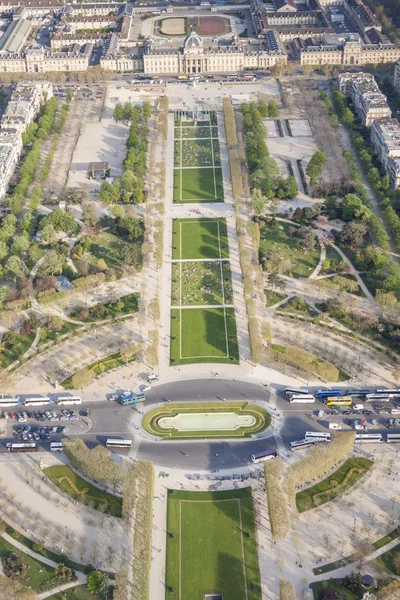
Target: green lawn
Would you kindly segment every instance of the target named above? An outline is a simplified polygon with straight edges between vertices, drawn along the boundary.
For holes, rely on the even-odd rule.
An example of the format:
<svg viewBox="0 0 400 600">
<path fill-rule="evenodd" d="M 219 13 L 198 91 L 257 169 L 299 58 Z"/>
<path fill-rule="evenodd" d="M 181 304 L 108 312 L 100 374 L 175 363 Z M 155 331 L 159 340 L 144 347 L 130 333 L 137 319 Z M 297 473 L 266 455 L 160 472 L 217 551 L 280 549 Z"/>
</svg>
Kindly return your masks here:
<svg viewBox="0 0 400 600">
<path fill-rule="evenodd" d="M 260 231 L 260 256 L 266 255 L 272 264 L 279 264 L 283 270 L 284 274 L 291 274 L 296 278 L 309 277 L 318 264 L 320 256 L 320 250 L 319 246 L 313 251 L 307 254 L 299 247 L 297 236 L 291 236 L 289 232 L 290 224 L 278 222 L 275 227 L 267 224 L 262 227 Z"/>
<path fill-rule="evenodd" d="M 173 246 L 172 259 L 223 258 L 229 258 L 229 249 L 228 244 L 226 220 L 222 218 L 218 219 L 201 219 L 175 219 L 173 222 Z"/>
<path fill-rule="evenodd" d="M 39 347 L 46 343 L 50 340 L 56 341 L 62 336 L 74 330 L 80 326 L 76 324 L 65 321 L 61 330 L 57 332 L 50 330 L 46 329 L 46 337 L 41 338 L 38 344 Z M 41 333 L 44 329 L 42 328 Z"/>
<path fill-rule="evenodd" d="M 97 259 L 104 259 L 108 267 L 113 268 L 120 266 L 122 261 L 121 258 L 121 251 L 124 246 L 127 246 L 131 245 L 112 234 L 107 232 L 102 232 L 98 237 L 96 243 L 93 244 L 90 249 L 90 253 Z"/>
<path fill-rule="evenodd" d="M 132 293 L 118 299 L 118 301 L 104 304 L 104 313 L 100 316 L 91 316 L 91 313 L 86 319 L 78 318 L 85 322 L 91 322 L 102 321 L 108 318 L 136 312 L 138 309 L 138 300 L 141 294 L 137 293 Z M 69 315 L 73 318 L 77 311 L 74 311 Z M 93 310 L 93 306 L 89 311 Z"/>
<path fill-rule="evenodd" d="M 271 418 L 268 412 L 256 406 L 250 405 L 246 402 L 212 402 L 204 404 L 192 403 L 178 404 L 180 403 L 167 404 L 162 407 L 151 410 L 143 417 L 142 424 L 143 428 L 150 434 L 160 436 L 167 440 L 177 438 L 184 439 L 246 437 L 250 437 L 268 428 L 271 423 Z M 179 414 L 210 413 L 214 412 L 219 413 L 235 413 L 239 415 L 249 415 L 255 418 L 255 423 L 248 427 L 241 427 L 229 430 L 185 431 L 180 431 L 177 429 L 166 429 L 161 427 L 158 423 L 159 419 L 163 417 L 172 417 Z"/>
<path fill-rule="evenodd" d="M 237 364 L 239 359 L 235 318 L 234 309 L 210 308 L 193 309 L 188 308 L 171 310 L 171 365 L 181 364 L 215 362 L 226 362 L 232 364 Z"/>
<path fill-rule="evenodd" d="M 17 334 L 16 340 L 16 344 L 12 346 L 12 348 L 5 347 L 0 353 L 0 367 L 3 368 L 7 367 L 19 358 L 29 349 L 32 344 L 35 337 L 35 332 L 33 332 L 26 336 Z"/>
<path fill-rule="evenodd" d="M 136 360 L 136 356 L 126 362 L 121 359 L 119 353 L 118 353 L 96 361 L 85 367 L 88 370 L 93 370 L 96 377 L 101 375 L 109 371 L 123 366 Z M 61 382 L 61 386 L 65 389 L 74 389 L 72 381 L 72 376 L 69 377 Z"/>
<path fill-rule="evenodd" d="M 85 585 L 80 585 L 75 587 L 67 589 L 63 592 L 59 592 L 50 596 L 47 596 L 48 600 L 102 600 L 104 597 L 99 594 L 94 594 L 90 592 Z M 111 591 L 108 598 L 112 598 Z"/>
<path fill-rule="evenodd" d="M 20 551 L 14 546 L 1 537 L 0 538 L 0 559 L 7 557 L 11 552 L 20 552 L 24 559 L 28 567 L 25 576 L 22 578 L 21 582 L 24 587 L 31 586 L 33 590 L 38 591 L 40 590 L 40 586 L 46 586 L 45 582 L 50 579 L 54 573 L 54 569 Z M 30 580 L 26 581 L 29 576 Z M 42 570 L 42 572 L 38 571 Z"/>
<path fill-rule="evenodd" d="M 286 295 L 288 294 L 284 293 L 274 292 L 270 290 L 265 290 L 266 306 L 267 308 L 272 306 L 276 304 L 288 296 Z"/>
<path fill-rule="evenodd" d="M 122 511 L 122 499 L 118 497 L 99 489 L 80 477 L 68 466 L 53 466 L 45 469 L 44 472 L 52 482 L 77 501 L 86 504 L 92 503 L 94 509 L 103 511 L 117 517 L 121 517 Z M 67 479 L 58 480 L 63 477 Z"/>
<path fill-rule="evenodd" d="M 194 167 L 195 168 L 174 169 L 174 185 L 173 196 L 174 202 L 223 202 L 223 189 L 221 168 L 205 167 L 200 168 Z"/>
<path fill-rule="evenodd" d="M 296 504 L 300 513 L 318 506 L 338 496 L 344 492 L 357 482 L 368 470 L 372 466 L 373 461 L 363 458 L 350 458 L 338 469 L 327 478 L 313 486 L 296 494 Z"/>
<path fill-rule="evenodd" d="M 194 262 L 172 263 L 172 305 L 203 305 L 207 304 L 212 305 L 232 304 L 233 300 L 233 296 L 231 276 L 229 261 L 219 262 Z"/>
<path fill-rule="evenodd" d="M 359 590 L 354 592 L 348 589 L 345 584 L 345 580 L 337 579 L 330 579 L 327 581 L 310 583 L 310 587 L 314 590 L 314 598 L 318 598 L 319 592 L 324 589 L 328 589 L 336 592 L 340 600 L 361 600 L 363 594 L 363 590 Z"/>
<path fill-rule="evenodd" d="M 400 569 L 396 568 L 396 564 L 395 559 L 400 556 L 400 543 L 390 550 L 377 558 L 376 561 L 377 564 L 380 569 L 394 575 L 399 576 L 400 574 Z"/>
<path fill-rule="evenodd" d="M 261 590 L 251 488 L 221 492 L 194 492 L 168 491 L 167 528 L 166 600 L 204 600 L 205 594 L 220 593 L 226 600 L 261 600 Z"/>
</svg>

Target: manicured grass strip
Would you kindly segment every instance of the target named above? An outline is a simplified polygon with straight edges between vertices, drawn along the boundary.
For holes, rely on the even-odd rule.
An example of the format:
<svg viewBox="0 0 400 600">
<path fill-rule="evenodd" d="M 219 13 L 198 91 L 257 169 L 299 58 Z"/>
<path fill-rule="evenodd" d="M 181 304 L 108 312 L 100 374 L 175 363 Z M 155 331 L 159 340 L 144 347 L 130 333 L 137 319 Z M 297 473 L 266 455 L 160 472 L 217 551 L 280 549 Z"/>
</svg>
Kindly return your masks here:
<svg viewBox="0 0 400 600">
<path fill-rule="evenodd" d="M 88 322 L 92 322 L 101 321 L 111 317 L 116 317 L 123 314 L 128 314 L 136 312 L 138 309 L 138 300 L 141 294 L 137 293 L 128 294 L 119 298 L 117 302 L 107 303 L 103 304 L 105 310 L 100 317 L 94 317 L 90 315 L 86 318 L 79 318 L 80 321 Z M 70 316 L 73 317 L 75 313 L 73 311 Z"/>
<path fill-rule="evenodd" d="M 398 544 L 387 552 L 383 554 L 376 559 L 376 562 L 380 569 L 394 575 L 399 576 L 400 574 L 400 570 L 396 564 L 400 555 L 400 544 Z"/>
<path fill-rule="evenodd" d="M 250 437 L 268 428 L 271 423 L 271 418 L 268 412 L 261 408 L 251 405 L 246 402 L 241 403 L 237 402 L 215 402 L 199 405 L 195 403 L 175 404 L 169 404 L 162 407 L 151 410 L 143 417 L 142 425 L 148 433 L 162 437 L 167 440 L 176 438 L 183 439 L 246 437 Z M 222 413 L 227 412 L 231 413 L 233 412 L 239 415 L 252 415 L 256 420 L 253 426 L 245 427 L 241 427 L 235 430 L 209 431 L 180 431 L 176 429 L 166 429 L 159 426 L 158 423 L 159 419 L 166 416 L 172 417 L 178 414 L 209 413 L 213 412 Z"/>
<path fill-rule="evenodd" d="M 33 332 L 26 336 L 17 334 L 15 338 L 15 344 L 11 347 L 5 346 L 0 354 L 0 367 L 4 368 L 8 366 L 23 355 L 31 346 L 35 338 L 35 333 Z"/>
<path fill-rule="evenodd" d="M 260 229 L 260 256 L 267 255 L 269 262 L 274 264 L 277 262 L 284 267 L 284 274 L 292 274 L 294 278 L 309 277 L 318 264 L 321 252 L 319 246 L 314 250 L 306 254 L 301 248 L 296 236 L 292 236 L 289 232 L 290 225 L 278 221 L 274 227 L 269 224 L 263 225 Z"/>
<path fill-rule="evenodd" d="M 319 594 L 322 590 L 327 589 L 331 590 L 336 593 L 338 598 L 342 600 L 361 600 L 363 593 L 362 589 L 355 591 L 349 590 L 346 586 L 346 579 L 329 579 L 328 581 L 318 582 L 311 583 L 310 586 L 313 590 L 314 594 L 314 598 L 318 598 Z"/>
<path fill-rule="evenodd" d="M 112 515 L 116 517 L 121 517 L 122 511 L 122 499 L 100 489 L 89 483 L 78 475 L 68 466 L 54 466 L 47 468 L 43 471 L 49 478 L 52 482 L 77 501 L 87 505 L 92 504 L 93 508 Z"/>
<path fill-rule="evenodd" d="M 85 585 L 80 585 L 75 587 L 67 589 L 63 592 L 57 592 L 57 593 L 47 597 L 47 600 L 102 600 L 104 597 L 99 594 L 95 594 L 90 592 Z M 110 598 L 113 596 L 109 595 L 108 598 Z"/>
<path fill-rule="evenodd" d="M 226 220 L 222 218 L 218 219 L 213 219 L 201 218 L 199 219 L 175 219 L 173 222 L 173 247 L 172 258 L 176 259 L 225 258 L 229 258 L 229 252 Z"/>
<path fill-rule="evenodd" d="M 362 458 L 350 458 L 337 470 L 327 478 L 315 485 L 307 489 L 296 494 L 296 505 L 300 513 L 318 506 L 319 506 L 343 493 L 358 481 L 368 470 L 372 466 L 373 461 Z"/>
<path fill-rule="evenodd" d="M 400 536 L 400 531 L 398 527 L 395 528 L 397 529 L 395 529 L 376 541 L 372 545 L 374 549 L 375 550 L 379 549 L 392 541 Z"/>
<path fill-rule="evenodd" d="M 96 376 L 101 375 L 109 371 L 125 365 L 136 360 L 136 355 L 131 359 L 126 361 L 121 359 L 119 353 L 107 357 L 99 360 L 98 360 L 91 364 L 86 367 L 87 370 L 93 370 Z M 62 382 L 61 381 L 61 386 L 65 389 L 74 389 L 72 381 L 72 375 Z"/>
<path fill-rule="evenodd" d="M 205 594 L 219 593 L 230 600 L 261 600 L 261 590 L 251 488 L 221 492 L 192 492 L 168 491 L 167 530 L 166 600 L 204 600 Z"/>
<path fill-rule="evenodd" d="M 190 309 L 171 309 L 171 364 L 182 364 L 216 362 L 226 362 L 230 364 L 238 364 L 239 356 L 234 309 L 208 308 Z"/>
<path fill-rule="evenodd" d="M 221 187 L 219 184 L 216 189 L 214 182 L 214 170 L 217 177 L 218 172 L 221 179 L 221 168 L 206 167 L 198 168 L 194 167 L 192 168 L 186 168 L 181 170 L 182 186 L 182 194 L 180 198 L 178 194 L 174 199 L 176 201 L 188 202 L 209 201 L 218 201 L 222 203 L 223 199 L 221 196 Z"/>
<path fill-rule="evenodd" d="M 48 589 L 46 586 L 46 581 L 51 579 L 54 573 L 54 568 L 44 564 L 24 553 L 0 536 L 0 559 L 6 558 L 11 553 L 20 553 L 26 562 L 27 567 L 26 572 L 20 582 L 25 587 L 30 587 L 36 591 L 43 591 L 43 589 Z M 29 576 L 30 580 L 26 581 Z"/>
</svg>

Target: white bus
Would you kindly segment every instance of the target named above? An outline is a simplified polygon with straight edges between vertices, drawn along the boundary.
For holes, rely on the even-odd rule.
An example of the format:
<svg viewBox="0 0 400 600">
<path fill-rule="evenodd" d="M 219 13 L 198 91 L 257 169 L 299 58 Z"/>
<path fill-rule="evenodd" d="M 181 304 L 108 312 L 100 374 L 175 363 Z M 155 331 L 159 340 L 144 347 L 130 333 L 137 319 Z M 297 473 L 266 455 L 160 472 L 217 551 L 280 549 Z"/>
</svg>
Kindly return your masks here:
<svg viewBox="0 0 400 600">
<path fill-rule="evenodd" d="M 314 403 L 316 398 L 312 395 L 307 395 L 303 394 L 305 395 L 294 395 L 289 398 L 290 403 L 301 403 L 306 404 Z"/>
<path fill-rule="evenodd" d="M 291 450 L 294 451 L 299 450 L 313 446 L 316 442 L 317 440 L 309 438 L 308 440 L 306 439 L 290 442 Z"/>
<path fill-rule="evenodd" d="M 78 396 L 61 396 L 56 400 L 57 404 L 62 405 L 66 405 L 81 404 L 82 402 L 81 398 Z"/>
<path fill-rule="evenodd" d="M 398 388 L 394 388 L 396 389 L 378 389 L 377 388 L 376 393 L 391 394 L 400 394 L 400 389 Z"/>
<path fill-rule="evenodd" d="M 50 398 L 48 397 L 32 397 L 24 400 L 23 402 L 25 406 L 39 406 L 46 405 L 50 404 Z"/>
<path fill-rule="evenodd" d="M 308 390 L 297 389 L 293 388 L 285 388 L 284 391 L 284 395 L 289 395 L 287 396 L 296 395 L 307 395 L 309 394 Z"/>
<path fill-rule="evenodd" d="M 18 398 L 8 397 L 1 397 L 0 400 L 0 408 L 18 406 L 19 402 L 19 400 Z"/>
<path fill-rule="evenodd" d="M 271 450 L 269 450 L 258 453 L 253 454 L 251 458 L 253 463 L 257 463 L 266 461 L 272 459 L 277 458 L 278 454 L 275 448 Z"/>
<path fill-rule="evenodd" d="M 52 441 L 54 442 L 50 442 L 50 450 L 51 452 L 55 452 L 57 451 L 62 452 L 63 450 L 63 446 L 62 442 L 58 441 Z"/>
<path fill-rule="evenodd" d="M 111 448 L 115 447 L 120 448 L 131 448 L 132 444 L 132 440 L 116 439 L 112 439 L 110 438 L 106 440 L 106 446 Z"/>
<path fill-rule="evenodd" d="M 378 443 L 383 441 L 382 436 L 382 434 L 356 434 L 355 439 L 355 443 Z"/>
<path fill-rule="evenodd" d="M 312 439 L 312 440 L 328 442 L 331 441 L 331 434 L 327 432 L 316 432 L 306 431 L 305 435 L 305 439 L 307 440 Z"/>
<path fill-rule="evenodd" d="M 388 394 L 381 393 L 378 393 L 374 394 L 367 394 L 366 396 L 366 400 L 371 402 L 374 401 L 389 402 L 390 398 Z"/>
<path fill-rule="evenodd" d="M 400 443 L 400 434 L 387 434 L 387 442 L 390 443 Z"/>
<path fill-rule="evenodd" d="M 7 444 L 6 442 L 6 447 L 9 452 L 31 452 L 38 451 L 38 446 L 36 442 L 19 442 L 21 443 L 8 442 Z"/>
</svg>

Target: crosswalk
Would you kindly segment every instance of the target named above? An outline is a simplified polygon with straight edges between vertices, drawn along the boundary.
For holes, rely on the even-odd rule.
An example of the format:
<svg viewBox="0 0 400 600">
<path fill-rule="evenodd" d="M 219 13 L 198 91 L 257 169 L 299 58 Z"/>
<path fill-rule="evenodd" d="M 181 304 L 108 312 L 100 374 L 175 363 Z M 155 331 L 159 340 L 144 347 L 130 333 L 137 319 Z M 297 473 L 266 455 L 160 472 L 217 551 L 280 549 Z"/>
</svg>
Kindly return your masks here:
<svg viewBox="0 0 400 600">
<path fill-rule="evenodd" d="M 275 432 L 274 434 L 274 438 L 277 450 L 278 450 L 278 455 L 281 456 L 282 454 L 286 454 L 288 451 L 288 449 L 285 444 L 279 432 Z"/>
<path fill-rule="evenodd" d="M 141 441 L 138 437 L 135 436 L 133 442 L 133 443 L 128 455 L 129 459 L 136 460 L 138 452 L 140 447 Z"/>
</svg>

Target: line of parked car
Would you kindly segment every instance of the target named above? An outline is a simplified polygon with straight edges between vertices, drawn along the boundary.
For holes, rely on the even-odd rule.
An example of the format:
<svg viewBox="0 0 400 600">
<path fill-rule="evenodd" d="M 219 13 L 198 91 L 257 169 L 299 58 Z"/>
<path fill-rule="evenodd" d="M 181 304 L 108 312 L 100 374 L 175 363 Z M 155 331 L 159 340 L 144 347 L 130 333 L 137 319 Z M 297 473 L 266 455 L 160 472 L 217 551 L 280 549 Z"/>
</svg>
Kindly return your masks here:
<svg viewBox="0 0 400 600">
<path fill-rule="evenodd" d="M 64 426 L 32 426 L 28 425 L 26 426 L 17 426 L 13 434 L 14 438 L 19 441 L 40 441 L 38 440 L 46 441 L 50 440 L 51 434 L 56 434 L 60 435 L 65 433 L 68 431 L 68 427 Z"/>
<path fill-rule="evenodd" d="M 11 419 L 21 423 L 25 423 L 29 419 L 34 419 L 38 421 L 46 421 L 69 420 L 78 420 L 79 417 L 76 415 L 75 411 L 67 409 L 62 409 L 60 414 L 53 410 L 39 411 L 33 411 L 5 412 L 3 414 L 4 419 Z"/>
<path fill-rule="evenodd" d="M 190 480 L 214 480 L 218 481 L 229 480 L 246 480 L 250 478 L 257 479 L 265 477 L 263 471 L 252 471 L 247 474 L 220 475 L 214 475 L 192 474 L 186 474 L 185 477 Z"/>
</svg>

